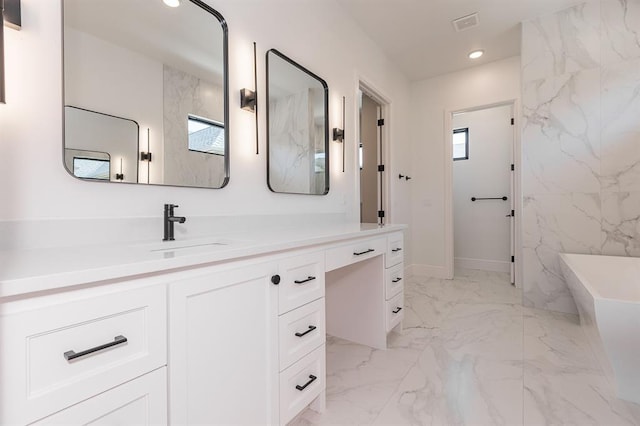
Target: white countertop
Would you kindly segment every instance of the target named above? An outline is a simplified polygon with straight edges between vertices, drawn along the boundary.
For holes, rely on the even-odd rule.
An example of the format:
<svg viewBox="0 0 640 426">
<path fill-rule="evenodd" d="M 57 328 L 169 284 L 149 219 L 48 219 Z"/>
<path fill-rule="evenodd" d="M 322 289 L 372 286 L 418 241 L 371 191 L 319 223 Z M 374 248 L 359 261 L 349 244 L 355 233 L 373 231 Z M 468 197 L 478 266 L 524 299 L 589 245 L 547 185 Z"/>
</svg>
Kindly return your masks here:
<svg viewBox="0 0 640 426">
<path fill-rule="evenodd" d="M 106 280 L 164 271 L 209 263 L 234 260 L 252 256 L 357 238 L 380 235 L 405 229 L 407 225 L 388 225 L 381 227 L 375 224 L 342 224 L 317 227 L 274 228 L 248 233 L 236 233 L 170 242 L 154 241 L 114 245 L 88 246 L 54 249 L 18 250 L 0 251 L 0 298 Z"/>
</svg>

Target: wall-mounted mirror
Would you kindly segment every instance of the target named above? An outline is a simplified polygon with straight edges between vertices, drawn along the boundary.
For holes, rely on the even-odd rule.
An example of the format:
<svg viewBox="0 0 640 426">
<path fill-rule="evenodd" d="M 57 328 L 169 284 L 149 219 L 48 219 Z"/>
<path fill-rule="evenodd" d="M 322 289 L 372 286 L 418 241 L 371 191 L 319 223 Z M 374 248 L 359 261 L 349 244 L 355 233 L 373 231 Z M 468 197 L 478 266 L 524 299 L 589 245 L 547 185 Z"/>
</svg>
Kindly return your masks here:
<svg viewBox="0 0 640 426">
<path fill-rule="evenodd" d="M 270 190 L 274 192 L 317 195 L 326 195 L 329 190 L 329 163 L 328 87 L 325 81 L 276 50 L 272 49 L 267 52 L 267 98 L 268 156 L 267 179 Z"/>
<path fill-rule="evenodd" d="M 224 187 L 229 179 L 227 26 L 221 15 L 200 0 L 165 2 L 161 0 L 63 0 L 64 22 L 64 99 L 65 109 L 64 163 L 67 170 L 77 178 L 104 181 L 214 188 Z M 109 169 L 109 178 L 104 178 L 104 171 Z M 165 3 L 175 3 L 178 7 L 170 7 Z"/>
</svg>

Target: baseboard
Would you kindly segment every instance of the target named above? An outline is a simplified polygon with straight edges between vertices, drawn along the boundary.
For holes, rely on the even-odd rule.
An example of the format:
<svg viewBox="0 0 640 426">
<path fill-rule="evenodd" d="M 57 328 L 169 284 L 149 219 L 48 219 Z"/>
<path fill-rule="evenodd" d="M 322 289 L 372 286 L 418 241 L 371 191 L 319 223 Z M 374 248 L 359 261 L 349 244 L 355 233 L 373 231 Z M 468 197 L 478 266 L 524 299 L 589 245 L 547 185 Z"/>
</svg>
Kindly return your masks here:
<svg viewBox="0 0 640 426">
<path fill-rule="evenodd" d="M 436 278 L 447 279 L 449 278 L 445 267 L 443 266 L 427 265 L 413 264 L 404 269 L 407 276 L 420 276 Z"/>
<path fill-rule="evenodd" d="M 454 263 L 455 267 L 459 268 L 468 269 L 472 269 L 489 271 L 502 272 L 510 272 L 510 262 L 504 261 L 499 261 L 479 259 L 459 258 L 455 258 Z"/>
</svg>

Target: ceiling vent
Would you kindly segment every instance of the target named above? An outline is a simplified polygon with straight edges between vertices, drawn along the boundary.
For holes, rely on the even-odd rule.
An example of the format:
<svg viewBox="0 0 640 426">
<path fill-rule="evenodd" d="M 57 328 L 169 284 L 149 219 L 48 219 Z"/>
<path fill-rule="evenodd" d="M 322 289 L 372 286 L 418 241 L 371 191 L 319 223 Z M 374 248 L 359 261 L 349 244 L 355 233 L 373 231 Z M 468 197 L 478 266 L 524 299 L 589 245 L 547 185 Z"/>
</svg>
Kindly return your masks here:
<svg viewBox="0 0 640 426">
<path fill-rule="evenodd" d="M 456 19 L 452 22 L 454 27 L 457 32 L 461 32 L 479 26 L 478 12 L 473 14 L 469 15 Z"/>
</svg>

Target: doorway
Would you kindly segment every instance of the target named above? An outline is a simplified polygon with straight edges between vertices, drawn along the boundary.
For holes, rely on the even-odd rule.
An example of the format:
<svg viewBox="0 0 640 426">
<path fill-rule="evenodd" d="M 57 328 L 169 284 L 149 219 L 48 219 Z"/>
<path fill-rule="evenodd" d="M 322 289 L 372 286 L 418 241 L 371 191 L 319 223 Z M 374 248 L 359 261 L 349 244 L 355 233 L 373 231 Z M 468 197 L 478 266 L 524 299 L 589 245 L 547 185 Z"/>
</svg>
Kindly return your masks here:
<svg viewBox="0 0 640 426">
<path fill-rule="evenodd" d="M 382 115 L 383 109 L 381 104 L 368 94 L 359 90 L 359 144 L 358 157 L 360 177 L 360 223 L 384 223 L 383 188 L 384 167 L 383 156 L 383 134 L 382 129 L 384 122 Z"/>
<path fill-rule="evenodd" d="M 450 135 L 452 171 L 453 260 L 455 267 L 510 273 L 511 283 L 515 283 L 514 249 L 515 245 L 514 162 L 515 140 L 514 123 L 514 103 L 509 103 L 470 110 L 452 112 L 451 117 L 451 131 Z"/>
</svg>

